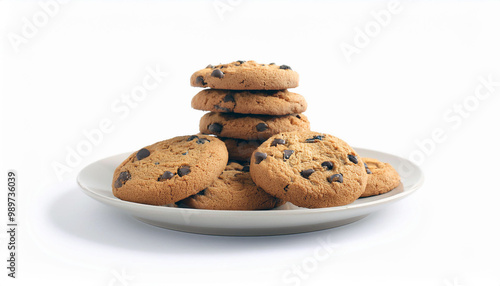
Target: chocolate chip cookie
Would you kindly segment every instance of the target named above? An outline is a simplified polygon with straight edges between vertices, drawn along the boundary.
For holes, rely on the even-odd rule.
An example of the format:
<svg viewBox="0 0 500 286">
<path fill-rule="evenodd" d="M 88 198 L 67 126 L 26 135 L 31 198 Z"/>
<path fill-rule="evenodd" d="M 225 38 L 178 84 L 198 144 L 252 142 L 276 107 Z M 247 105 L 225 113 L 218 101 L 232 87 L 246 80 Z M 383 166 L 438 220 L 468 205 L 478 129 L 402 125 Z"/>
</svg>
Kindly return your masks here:
<svg viewBox="0 0 500 286">
<path fill-rule="evenodd" d="M 254 140 L 246 140 L 230 138 L 220 137 L 218 138 L 223 141 L 226 145 L 228 152 L 230 160 L 243 161 L 250 161 L 251 156 L 254 151 L 261 145 L 262 141 Z"/>
<path fill-rule="evenodd" d="M 307 103 L 303 96 L 299 94 L 291 92 L 287 90 L 257 90 L 237 91 L 214 89 L 205 89 L 196 94 L 191 101 L 191 105 L 194 109 L 217 112 L 231 112 L 243 114 L 285 115 L 301 113 L 307 110 Z"/>
<path fill-rule="evenodd" d="M 364 197 L 382 194 L 390 191 L 397 187 L 400 183 L 400 177 L 396 170 L 388 163 L 383 163 L 376 159 L 366 157 L 361 159 L 365 164 L 365 168 L 368 175 L 368 179 L 367 184 L 365 190 L 361 196 Z"/>
<path fill-rule="evenodd" d="M 114 196 L 126 201 L 155 205 L 165 205 L 177 202 L 199 192 L 212 184 L 225 168 L 228 158 L 227 150 L 224 143 L 213 136 L 201 135 L 194 135 L 190 136 L 182 136 L 159 142 L 141 149 L 128 157 L 114 172 L 112 187 Z"/>
<path fill-rule="evenodd" d="M 269 64 L 260 64 L 253 61 L 237 61 L 227 64 L 223 64 L 214 66 L 209 65 L 204 69 L 197 71 L 190 78 L 191 86 L 200 87 L 208 87 L 216 89 L 243 90 L 280 90 L 297 87 L 299 80 L 299 74 L 286 65 L 277 65 L 273 63 Z"/>
<path fill-rule="evenodd" d="M 310 127 L 309 121 L 305 115 L 301 114 L 278 116 L 254 115 L 246 115 L 231 113 L 219 113 L 211 112 L 204 115 L 200 121 L 200 132 L 204 134 L 212 134 L 224 137 L 234 138 L 248 140 L 259 140 L 264 141 L 273 135 L 281 132 L 296 131 L 309 131 Z"/>
<path fill-rule="evenodd" d="M 251 176 L 255 183 L 267 192 L 272 195 L 301 207 L 314 208 L 339 206 L 348 204 L 356 200 L 364 192 L 368 176 L 361 158 L 347 143 L 331 135 L 314 132 L 289 132 L 275 135 L 263 143 L 253 154 L 250 167 Z"/>
<path fill-rule="evenodd" d="M 260 210 L 273 208 L 281 204 L 281 200 L 274 197 L 265 192 L 260 188 L 255 185 L 250 176 L 248 166 L 243 166 L 232 161 L 226 168 L 214 183 L 197 194 L 179 202 L 193 208 L 220 210 Z"/>
</svg>

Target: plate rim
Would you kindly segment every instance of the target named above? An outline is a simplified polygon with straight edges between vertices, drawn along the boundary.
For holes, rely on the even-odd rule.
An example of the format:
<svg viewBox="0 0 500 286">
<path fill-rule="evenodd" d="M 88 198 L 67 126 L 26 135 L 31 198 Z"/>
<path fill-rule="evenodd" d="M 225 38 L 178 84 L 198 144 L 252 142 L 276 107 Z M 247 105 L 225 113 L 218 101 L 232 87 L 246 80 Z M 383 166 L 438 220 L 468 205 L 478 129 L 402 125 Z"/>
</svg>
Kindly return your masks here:
<svg viewBox="0 0 500 286">
<path fill-rule="evenodd" d="M 120 208 L 141 208 L 144 210 L 170 212 L 178 212 L 180 211 L 203 215 L 208 213 L 212 214 L 229 215 L 243 215 L 262 216 L 282 214 L 314 214 L 326 212 L 336 212 L 351 209 L 355 209 L 368 207 L 374 205 L 382 204 L 397 200 L 413 193 L 423 185 L 425 180 L 424 174 L 421 168 L 409 160 L 393 154 L 372 149 L 357 147 L 353 147 L 358 153 L 358 150 L 365 150 L 371 152 L 375 152 L 394 157 L 411 164 L 416 173 L 420 174 L 417 182 L 409 189 L 404 186 L 404 191 L 395 195 L 354 205 L 348 204 L 349 205 L 321 208 L 307 208 L 278 210 L 274 209 L 268 210 L 216 210 L 204 209 L 180 208 L 152 205 L 138 203 L 120 200 L 121 199 L 107 197 L 95 192 L 83 183 L 81 179 L 82 174 L 86 169 L 99 162 L 109 159 L 113 157 L 129 155 L 134 152 L 126 152 L 109 156 L 95 161 L 87 165 L 79 171 L 76 180 L 83 192 L 92 198 L 107 204 L 113 205 Z"/>
</svg>

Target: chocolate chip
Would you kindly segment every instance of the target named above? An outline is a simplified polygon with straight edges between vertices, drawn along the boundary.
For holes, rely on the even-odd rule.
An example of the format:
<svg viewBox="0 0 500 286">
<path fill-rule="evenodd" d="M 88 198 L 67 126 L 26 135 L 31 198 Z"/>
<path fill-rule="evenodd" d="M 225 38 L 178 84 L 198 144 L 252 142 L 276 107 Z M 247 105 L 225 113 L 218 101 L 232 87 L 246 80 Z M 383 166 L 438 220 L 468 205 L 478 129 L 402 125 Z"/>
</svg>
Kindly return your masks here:
<svg viewBox="0 0 500 286">
<path fill-rule="evenodd" d="M 188 151 L 187 151 L 183 153 L 181 154 L 183 155 L 187 155 L 188 153 Z"/>
<path fill-rule="evenodd" d="M 300 115 L 296 115 L 296 118 L 301 119 L 301 116 Z"/>
<path fill-rule="evenodd" d="M 173 173 L 169 171 L 165 171 L 158 179 L 158 181 L 164 181 L 172 178 L 173 176 L 174 178 L 174 174 Z"/>
<path fill-rule="evenodd" d="M 150 155 L 150 151 L 144 148 L 140 150 L 139 150 L 136 155 L 137 160 L 141 160 L 149 156 Z"/>
<path fill-rule="evenodd" d="M 239 60 L 237 62 L 241 64 L 245 63 L 247 61 L 243 61 Z"/>
<path fill-rule="evenodd" d="M 198 144 L 204 144 L 205 142 L 209 142 L 211 141 L 205 138 L 200 138 L 195 142 Z"/>
<path fill-rule="evenodd" d="M 256 125 L 256 128 L 258 132 L 262 132 L 268 129 L 269 128 L 267 124 L 265 123 L 260 123 Z"/>
<path fill-rule="evenodd" d="M 254 156 L 255 158 L 255 164 L 260 164 L 263 160 L 267 158 L 267 154 L 265 153 L 259 152 L 255 152 Z"/>
<path fill-rule="evenodd" d="M 290 157 L 294 152 L 294 150 L 284 150 L 283 156 L 284 160 L 286 160 L 290 158 Z"/>
<path fill-rule="evenodd" d="M 214 108 L 220 110 L 227 112 L 231 112 L 232 110 L 228 108 L 219 106 L 220 105 L 214 105 Z"/>
<path fill-rule="evenodd" d="M 126 181 L 130 179 L 131 177 L 130 173 L 128 172 L 130 171 L 124 171 L 126 172 L 121 172 L 118 178 L 119 179 L 123 181 Z"/>
<path fill-rule="evenodd" d="M 118 177 L 114 184 L 115 189 L 116 188 L 118 188 L 122 187 L 123 184 L 125 184 L 125 182 L 131 179 L 131 173 L 130 175 L 129 171 L 124 171 L 126 172 L 121 172 Z"/>
<path fill-rule="evenodd" d="M 285 144 L 285 140 L 284 139 L 276 138 L 276 140 L 275 138 L 271 144 L 271 146 L 274 146 L 281 145 Z"/>
<path fill-rule="evenodd" d="M 326 161 L 324 162 L 320 165 L 328 170 L 332 170 L 333 168 L 333 163 L 330 161 Z"/>
<path fill-rule="evenodd" d="M 195 81 L 196 84 L 206 85 L 206 81 L 205 83 L 203 76 L 198 76 Z"/>
<path fill-rule="evenodd" d="M 191 141 L 200 137 L 197 137 L 199 136 L 193 135 L 189 137 L 188 137 L 187 141 Z"/>
<path fill-rule="evenodd" d="M 181 177 L 186 175 L 190 173 L 191 171 L 190 172 L 190 167 L 188 166 L 183 166 L 178 169 L 177 174 Z"/>
<path fill-rule="evenodd" d="M 291 67 L 287 65 L 282 65 L 278 68 L 286 70 L 291 70 Z"/>
<path fill-rule="evenodd" d="M 213 70 L 214 66 L 210 64 L 205 68 L 212 68 Z"/>
<path fill-rule="evenodd" d="M 367 174 L 372 174 L 372 172 L 368 167 L 366 163 L 364 163 L 365 169 Z"/>
<path fill-rule="evenodd" d="M 325 136 L 323 135 L 315 135 L 317 136 L 313 136 L 312 138 L 305 139 L 307 140 L 304 142 L 309 143 L 313 143 L 317 141 L 315 140 L 320 140 L 320 141 L 324 139 Z"/>
<path fill-rule="evenodd" d="M 352 163 L 357 164 L 358 164 L 358 160 L 356 156 L 350 154 L 349 153 L 348 158 Z"/>
<path fill-rule="evenodd" d="M 311 174 L 315 172 L 316 171 L 312 169 L 309 169 L 301 171 L 301 173 L 300 173 L 302 177 L 306 178 L 306 179 L 310 177 Z"/>
<path fill-rule="evenodd" d="M 249 165 L 245 165 L 244 167 L 243 165 L 242 172 L 249 172 L 250 170 L 250 166 Z"/>
<path fill-rule="evenodd" d="M 270 65 L 277 65 L 274 63 L 275 62 L 268 64 Z"/>
<path fill-rule="evenodd" d="M 223 98 L 223 102 L 235 102 L 234 96 L 230 93 L 228 94 Z"/>
<path fill-rule="evenodd" d="M 341 174 L 335 174 L 327 178 L 328 182 L 332 183 L 333 182 L 343 183 L 343 175 Z"/>
<path fill-rule="evenodd" d="M 157 165 L 161 164 L 158 162 L 153 163 L 156 165 Z"/>
<path fill-rule="evenodd" d="M 218 134 L 222 131 L 223 127 L 221 124 L 217 123 L 213 123 L 208 126 L 208 130 L 211 132 Z"/>
<path fill-rule="evenodd" d="M 211 74 L 212 77 L 221 78 L 225 77 L 224 76 L 224 73 L 219 69 L 215 69 Z"/>
</svg>

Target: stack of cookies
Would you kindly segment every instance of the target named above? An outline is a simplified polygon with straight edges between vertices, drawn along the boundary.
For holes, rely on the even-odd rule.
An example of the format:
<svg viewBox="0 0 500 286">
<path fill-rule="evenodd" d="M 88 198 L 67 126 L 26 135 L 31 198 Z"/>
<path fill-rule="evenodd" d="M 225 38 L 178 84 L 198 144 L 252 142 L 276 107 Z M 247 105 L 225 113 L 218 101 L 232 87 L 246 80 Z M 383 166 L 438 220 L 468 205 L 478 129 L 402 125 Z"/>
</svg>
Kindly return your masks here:
<svg viewBox="0 0 500 286">
<path fill-rule="evenodd" d="M 313 208 L 331 207 L 349 204 L 361 197 L 377 195 L 388 192 L 400 185 L 400 176 L 392 166 L 374 159 L 360 157 L 354 149 L 340 139 L 328 134 L 309 131 L 309 122 L 303 113 L 307 106 L 303 96 L 287 90 L 298 86 L 298 74 L 285 65 L 259 64 L 252 61 L 237 61 L 229 64 L 207 67 L 193 74 L 191 78 L 191 85 L 198 87 L 210 87 L 196 94 L 192 101 L 192 108 L 208 111 L 200 120 L 200 134 L 176 137 L 147 146 L 131 154 L 115 171 L 112 184 L 113 194 L 123 200 L 145 204 L 220 210 L 252 210 L 271 209 L 288 202 L 300 207 Z"/>
<path fill-rule="evenodd" d="M 266 64 L 259 64 L 253 61 L 238 61 L 227 64 L 223 64 L 215 66 L 209 65 L 205 68 L 194 73 L 191 77 L 191 85 L 197 87 L 210 87 L 201 91 L 193 97 L 191 105 L 194 109 L 210 111 L 200 119 L 200 133 L 216 135 L 226 143 L 230 160 L 249 161 L 252 153 L 264 141 L 274 135 L 282 132 L 297 131 L 308 131 L 310 127 L 307 117 L 301 113 L 307 109 L 307 103 L 302 95 L 287 90 L 298 86 L 299 74 L 286 65 Z"/>
</svg>

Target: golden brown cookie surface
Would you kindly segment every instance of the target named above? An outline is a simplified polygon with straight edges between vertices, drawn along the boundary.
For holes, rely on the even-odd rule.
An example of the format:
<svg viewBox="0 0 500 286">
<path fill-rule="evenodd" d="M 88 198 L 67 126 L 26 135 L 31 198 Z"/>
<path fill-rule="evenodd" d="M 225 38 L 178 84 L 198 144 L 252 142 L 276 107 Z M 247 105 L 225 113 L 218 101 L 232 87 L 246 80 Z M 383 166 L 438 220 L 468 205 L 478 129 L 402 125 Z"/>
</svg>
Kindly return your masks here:
<svg viewBox="0 0 500 286">
<path fill-rule="evenodd" d="M 366 187 L 364 192 L 360 197 L 364 197 L 382 194 L 390 191 L 397 187 L 400 183 L 400 177 L 396 170 L 388 163 L 382 162 L 376 159 L 363 157 L 362 159 L 366 166 L 366 171 L 368 174 L 368 179 Z"/>
<path fill-rule="evenodd" d="M 282 201 L 265 192 L 254 183 L 251 178 L 249 173 L 248 166 L 243 166 L 232 161 L 226 168 L 219 177 L 215 180 L 213 184 L 197 194 L 185 199 L 181 203 L 193 208 L 220 210 L 257 210 L 270 209 L 279 205 Z"/>
<path fill-rule="evenodd" d="M 252 178 L 256 184 L 272 195 L 301 207 L 315 208 L 339 206 L 348 204 L 359 198 L 365 189 L 367 179 L 367 175 L 364 165 L 359 156 L 347 143 L 331 135 L 314 132 L 289 132 L 275 135 L 263 143 L 252 155 L 250 168 Z"/>
<path fill-rule="evenodd" d="M 216 89 L 243 90 L 280 90 L 297 87 L 299 79 L 298 73 L 294 71 L 287 65 L 263 64 L 256 63 L 255 61 L 238 61 L 227 64 L 223 64 L 215 66 L 209 65 L 204 69 L 197 71 L 192 75 L 190 80 L 191 86 L 198 87 L 208 87 Z"/>
<path fill-rule="evenodd" d="M 248 140 L 266 140 L 273 135 L 281 132 L 298 131 L 309 131 L 310 127 L 309 121 L 305 115 L 301 114 L 278 116 L 254 115 L 246 115 L 231 113 L 221 113 L 209 112 L 202 117 L 200 121 L 200 132 L 204 134 L 212 134 L 224 137 L 234 138 Z"/>
<path fill-rule="evenodd" d="M 171 204 L 197 193 L 211 184 L 225 168 L 228 158 L 227 150 L 224 143 L 213 136 L 201 135 L 193 135 L 191 136 L 182 136 L 155 143 L 131 154 L 127 159 L 118 166 L 114 173 L 112 187 L 114 196 L 127 201 L 155 205 L 164 205 Z"/>
<path fill-rule="evenodd" d="M 267 91 L 263 90 L 248 90 L 242 91 L 211 89 L 204 89 L 194 96 L 191 102 L 191 106 L 195 109 L 216 112 L 231 112 L 243 114 L 285 115 L 301 113 L 307 110 L 307 104 L 303 96 L 286 90 L 271 90 Z"/>
</svg>

